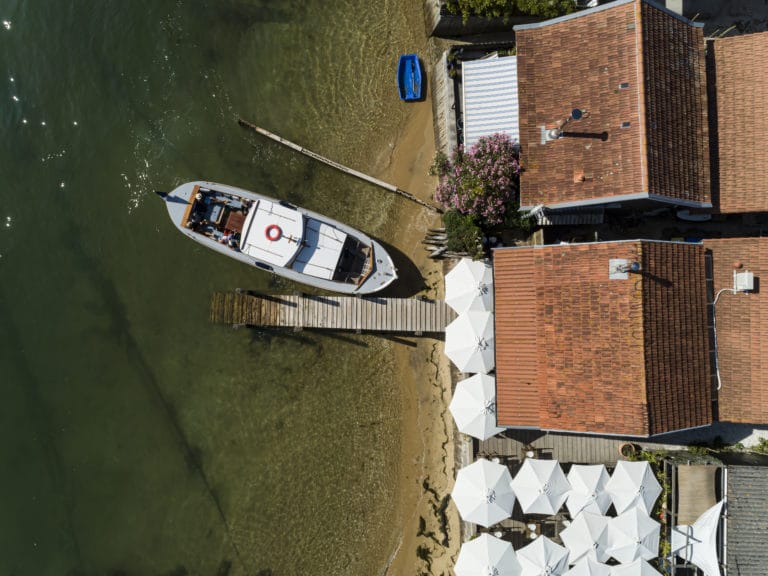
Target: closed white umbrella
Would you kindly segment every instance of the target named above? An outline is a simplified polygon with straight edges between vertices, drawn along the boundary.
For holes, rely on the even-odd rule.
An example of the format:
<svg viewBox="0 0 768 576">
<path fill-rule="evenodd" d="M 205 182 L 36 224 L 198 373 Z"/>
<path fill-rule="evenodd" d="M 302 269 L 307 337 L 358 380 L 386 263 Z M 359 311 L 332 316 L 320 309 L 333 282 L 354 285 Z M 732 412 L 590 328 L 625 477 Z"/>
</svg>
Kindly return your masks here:
<svg viewBox="0 0 768 576">
<path fill-rule="evenodd" d="M 717 551 L 717 534 L 720 516 L 723 505 L 722 500 L 702 514 L 692 526 L 676 525 L 672 531 L 672 552 L 681 558 L 693 563 L 703 571 L 705 576 L 721 576 Z"/>
<path fill-rule="evenodd" d="M 465 257 L 445 276 L 445 302 L 459 314 L 470 310 L 493 311 L 493 271 L 491 265 L 484 261 L 474 261 Z"/>
<path fill-rule="evenodd" d="M 611 567 L 611 576 L 660 576 L 662 575 L 646 561 L 641 559 L 639 559 L 629 564 L 624 564 Z"/>
<path fill-rule="evenodd" d="M 490 312 L 470 311 L 460 315 L 446 327 L 445 336 L 445 353 L 460 371 L 471 373 L 488 373 L 495 367 L 494 334 L 494 315 Z"/>
<path fill-rule="evenodd" d="M 582 511 L 605 515 L 612 502 L 610 496 L 605 490 L 606 485 L 610 478 L 604 465 L 583 465 L 573 464 L 567 477 L 572 489 L 566 502 L 570 516 L 574 518 Z"/>
<path fill-rule="evenodd" d="M 661 486 L 657 480 L 649 463 L 645 461 L 638 462 L 626 461 L 618 461 L 613 473 L 606 485 L 606 490 L 611 497 L 618 515 L 633 507 L 638 507 L 649 515 L 652 511 L 654 505 L 662 490 Z"/>
<path fill-rule="evenodd" d="M 557 460 L 544 460 L 527 458 L 512 482 L 512 487 L 524 513 L 529 514 L 543 514 L 552 515 L 557 513 L 567 498 L 570 486 Z"/>
<path fill-rule="evenodd" d="M 600 563 L 587 556 L 583 556 L 569 571 L 565 572 L 563 576 L 611 576 L 611 567 L 605 564 Z"/>
<path fill-rule="evenodd" d="M 477 538 L 462 545 L 454 569 L 456 576 L 520 576 L 522 569 L 511 543 L 502 540 L 488 534 L 482 534 Z"/>
<path fill-rule="evenodd" d="M 609 517 L 584 511 L 580 513 L 560 535 L 562 541 L 569 550 L 569 561 L 572 565 L 585 556 L 599 562 L 606 562 L 610 557 L 606 551 L 608 546 L 608 529 Z"/>
<path fill-rule="evenodd" d="M 477 374 L 469 378 L 461 381 L 457 385 L 449 407 L 459 430 L 481 440 L 487 440 L 505 429 L 497 426 L 496 407 L 496 393 L 495 378 L 485 374 Z"/>
<path fill-rule="evenodd" d="M 464 520 L 488 527 L 511 516 L 515 501 L 515 497 L 511 487 L 511 476 L 507 467 L 484 459 L 479 459 L 475 462 L 459 470 L 452 493 L 452 497 L 458 509 L 461 516 Z"/>
<path fill-rule="evenodd" d="M 631 508 L 631 509 L 610 520 L 608 528 L 608 546 L 607 553 L 621 563 L 626 564 L 631 563 L 640 558 L 648 560 L 658 557 L 659 548 L 660 524 L 654 520 L 639 508 Z"/>
<path fill-rule="evenodd" d="M 568 570 L 568 550 L 544 536 L 539 536 L 538 538 L 518 551 L 517 556 L 522 568 L 522 576 L 554 576 L 561 575 Z"/>
</svg>

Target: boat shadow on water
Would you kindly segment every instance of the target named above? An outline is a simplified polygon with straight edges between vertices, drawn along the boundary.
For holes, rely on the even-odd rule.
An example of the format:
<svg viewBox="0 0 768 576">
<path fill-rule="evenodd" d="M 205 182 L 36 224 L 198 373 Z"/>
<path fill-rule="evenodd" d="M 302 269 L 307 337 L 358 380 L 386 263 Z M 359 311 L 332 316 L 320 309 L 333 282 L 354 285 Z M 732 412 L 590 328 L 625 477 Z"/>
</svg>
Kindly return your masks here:
<svg viewBox="0 0 768 576">
<path fill-rule="evenodd" d="M 386 297 L 399 297 L 404 298 L 413 297 L 428 287 L 417 266 L 402 252 L 394 246 L 380 240 L 377 240 L 384 248 L 390 256 L 397 271 L 397 280 L 380 292 L 375 293 L 375 296 Z"/>
</svg>

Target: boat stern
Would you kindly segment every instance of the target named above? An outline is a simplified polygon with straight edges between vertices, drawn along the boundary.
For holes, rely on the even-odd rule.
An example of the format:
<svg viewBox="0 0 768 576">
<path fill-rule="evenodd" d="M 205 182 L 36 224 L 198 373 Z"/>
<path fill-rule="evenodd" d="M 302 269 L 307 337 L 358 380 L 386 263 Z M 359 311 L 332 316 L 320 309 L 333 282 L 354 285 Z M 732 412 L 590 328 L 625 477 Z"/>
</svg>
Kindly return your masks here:
<svg viewBox="0 0 768 576">
<path fill-rule="evenodd" d="M 174 224 L 180 229 L 184 230 L 184 222 L 194 202 L 194 197 L 199 187 L 205 183 L 199 182 L 189 182 L 179 186 L 172 191 L 161 196 L 165 202 L 170 217 Z"/>
</svg>

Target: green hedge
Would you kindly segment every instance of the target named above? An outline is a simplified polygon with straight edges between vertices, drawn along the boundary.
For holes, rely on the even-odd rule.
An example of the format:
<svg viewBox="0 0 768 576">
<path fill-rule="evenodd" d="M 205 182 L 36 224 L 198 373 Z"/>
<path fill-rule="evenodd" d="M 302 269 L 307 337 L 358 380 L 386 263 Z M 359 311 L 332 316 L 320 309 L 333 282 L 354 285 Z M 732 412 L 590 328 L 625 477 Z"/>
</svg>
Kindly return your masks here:
<svg viewBox="0 0 768 576">
<path fill-rule="evenodd" d="M 573 12 L 577 9 L 574 0 L 446 0 L 445 7 L 449 13 L 460 15 L 466 20 L 469 16 L 477 16 L 491 18 L 502 18 L 507 19 L 511 17 L 525 15 L 546 18 L 552 18 Z"/>
<path fill-rule="evenodd" d="M 452 252 L 465 253 L 476 259 L 483 256 L 481 241 L 482 232 L 473 215 L 463 215 L 455 210 L 447 210 L 443 216 L 447 239 L 446 245 L 448 250 Z"/>
</svg>

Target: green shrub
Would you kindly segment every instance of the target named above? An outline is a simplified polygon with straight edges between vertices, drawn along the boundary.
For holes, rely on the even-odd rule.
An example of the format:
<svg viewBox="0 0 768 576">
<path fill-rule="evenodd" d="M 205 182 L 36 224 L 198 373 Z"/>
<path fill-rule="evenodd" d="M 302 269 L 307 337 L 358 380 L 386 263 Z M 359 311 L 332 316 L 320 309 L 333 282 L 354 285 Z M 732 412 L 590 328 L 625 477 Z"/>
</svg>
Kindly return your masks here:
<svg viewBox="0 0 768 576">
<path fill-rule="evenodd" d="M 759 438 L 758 443 L 753 449 L 754 451 L 765 454 L 768 454 L 768 438 Z"/>
<path fill-rule="evenodd" d="M 707 455 L 711 451 L 708 447 L 700 445 L 690 445 L 686 448 L 691 454 L 700 455 Z"/>
<path fill-rule="evenodd" d="M 545 18 L 551 18 L 570 13 L 576 10 L 576 6 L 574 0 L 446 0 L 445 7 L 449 13 L 461 15 L 465 22 L 471 16 L 477 16 L 489 18 L 502 18 L 506 20 L 513 16 L 527 15 Z"/>
<path fill-rule="evenodd" d="M 446 244 L 448 250 L 452 252 L 465 253 L 476 259 L 483 256 L 481 241 L 482 232 L 475 220 L 474 216 L 470 214 L 466 215 L 461 214 L 456 210 L 447 210 L 443 216 L 447 239 Z"/>
</svg>

